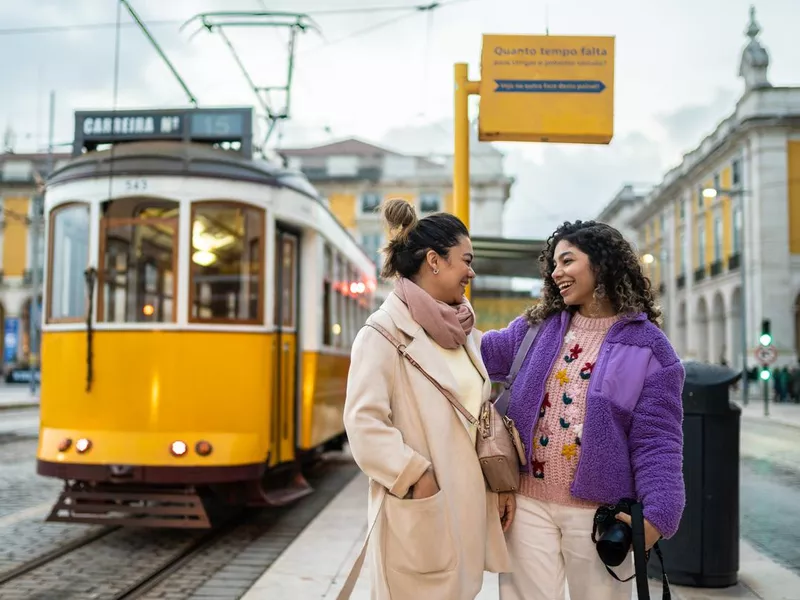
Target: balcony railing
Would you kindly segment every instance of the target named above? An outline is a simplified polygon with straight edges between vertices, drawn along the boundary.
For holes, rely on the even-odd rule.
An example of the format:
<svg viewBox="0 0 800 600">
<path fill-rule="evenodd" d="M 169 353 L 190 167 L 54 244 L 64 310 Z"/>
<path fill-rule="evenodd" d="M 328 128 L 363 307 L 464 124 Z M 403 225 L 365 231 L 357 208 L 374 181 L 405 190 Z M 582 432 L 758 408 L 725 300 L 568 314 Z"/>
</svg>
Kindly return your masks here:
<svg viewBox="0 0 800 600">
<path fill-rule="evenodd" d="M 23 272 L 23 285 L 31 285 L 33 282 L 33 273 L 34 273 L 33 269 L 25 269 Z M 43 269 L 39 268 L 38 271 L 38 280 L 41 285 L 43 275 Z"/>
<path fill-rule="evenodd" d="M 695 270 L 694 275 L 694 282 L 696 283 L 702 281 L 705 277 L 705 266 L 702 266 Z"/>
<path fill-rule="evenodd" d="M 723 267 L 722 260 L 717 260 L 711 264 L 710 273 L 711 277 L 714 277 L 722 273 Z"/>
<path fill-rule="evenodd" d="M 728 257 L 728 270 L 735 270 L 740 267 L 741 257 L 740 253 L 736 253 Z"/>
<path fill-rule="evenodd" d="M 686 278 L 684 274 L 681 275 L 676 278 L 676 286 L 678 290 L 683 289 L 685 286 L 686 282 Z"/>
</svg>

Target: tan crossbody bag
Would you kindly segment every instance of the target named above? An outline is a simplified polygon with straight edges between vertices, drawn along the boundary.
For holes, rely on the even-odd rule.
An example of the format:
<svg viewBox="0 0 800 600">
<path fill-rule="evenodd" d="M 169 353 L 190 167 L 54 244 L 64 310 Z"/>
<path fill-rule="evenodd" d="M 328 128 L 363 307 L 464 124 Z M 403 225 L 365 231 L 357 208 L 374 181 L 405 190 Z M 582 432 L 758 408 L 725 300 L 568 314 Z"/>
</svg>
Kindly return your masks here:
<svg viewBox="0 0 800 600">
<path fill-rule="evenodd" d="M 538 328 L 529 328 L 516 355 L 502 392 L 494 403 L 490 401 L 483 402 L 478 420 L 468 412 L 460 402 L 456 399 L 419 365 L 406 351 L 406 347 L 384 328 L 376 323 L 366 323 L 386 338 L 397 350 L 399 354 L 405 358 L 433 384 L 470 424 L 477 427 L 476 450 L 484 476 L 490 489 L 496 492 L 505 492 L 516 491 L 519 485 L 519 467 L 527 463 L 524 448 L 517 430 L 512 420 L 506 414 L 510 400 L 511 386 L 535 338 Z M 369 528 L 363 547 L 336 600 L 346 600 L 350 597 L 363 565 L 370 536 L 380 515 L 386 493 L 385 488 L 375 517 Z"/>
</svg>

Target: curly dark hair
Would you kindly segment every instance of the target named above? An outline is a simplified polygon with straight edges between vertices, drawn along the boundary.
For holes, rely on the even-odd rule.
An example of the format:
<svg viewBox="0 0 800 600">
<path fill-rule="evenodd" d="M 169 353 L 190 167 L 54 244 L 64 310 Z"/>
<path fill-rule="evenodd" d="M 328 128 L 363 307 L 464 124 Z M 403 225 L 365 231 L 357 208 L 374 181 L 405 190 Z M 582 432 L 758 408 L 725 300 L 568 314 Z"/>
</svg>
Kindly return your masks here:
<svg viewBox="0 0 800 600">
<path fill-rule="evenodd" d="M 550 316 L 566 310 L 576 311 L 577 307 L 567 307 L 551 275 L 555 268 L 554 247 L 564 239 L 587 254 L 594 271 L 598 286 L 601 286 L 617 314 L 645 313 L 650 321 L 660 327 L 661 312 L 656 304 L 650 281 L 644 274 L 635 251 L 618 230 L 606 224 L 593 221 L 563 222 L 548 239 L 546 245 L 539 258 L 540 270 L 544 282 L 540 300 L 524 313 L 530 324 L 538 324 Z"/>
</svg>

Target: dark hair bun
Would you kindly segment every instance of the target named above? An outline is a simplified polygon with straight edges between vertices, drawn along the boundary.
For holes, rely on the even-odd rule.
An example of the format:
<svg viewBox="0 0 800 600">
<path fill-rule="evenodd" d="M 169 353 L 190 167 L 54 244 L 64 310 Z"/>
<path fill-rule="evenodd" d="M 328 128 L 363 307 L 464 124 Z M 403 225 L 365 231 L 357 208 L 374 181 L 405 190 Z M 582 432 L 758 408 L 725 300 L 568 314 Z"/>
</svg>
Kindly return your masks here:
<svg viewBox="0 0 800 600">
<path fill-rule="evenodd" d="M 390 239 L 400 244 L 404 244 L 407 240 L 409 235 L 418 223 L 418 218 L 414 206 L 407 201 L 401 198 L 393 198 L 388 200 L 383 204 L 382 211 L 383 218 L 388 226 L 390 233 Z"/>
</svg>

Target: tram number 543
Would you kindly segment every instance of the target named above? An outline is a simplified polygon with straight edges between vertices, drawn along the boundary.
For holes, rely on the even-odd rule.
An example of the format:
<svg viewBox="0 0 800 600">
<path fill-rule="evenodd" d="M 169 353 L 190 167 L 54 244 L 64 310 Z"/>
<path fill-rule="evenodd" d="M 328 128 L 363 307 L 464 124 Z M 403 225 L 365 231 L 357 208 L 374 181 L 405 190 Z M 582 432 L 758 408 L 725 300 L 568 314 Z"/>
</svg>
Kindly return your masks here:
<svg viewBox="0 0 800 600">
<path fill-rule="evenodd" d="M 146 179 L 125 179 L 124 182 L 124 188 L 126 192 L 139 192 L 146 191 L 148 187 L 148 183 Z"/>
</svg>

